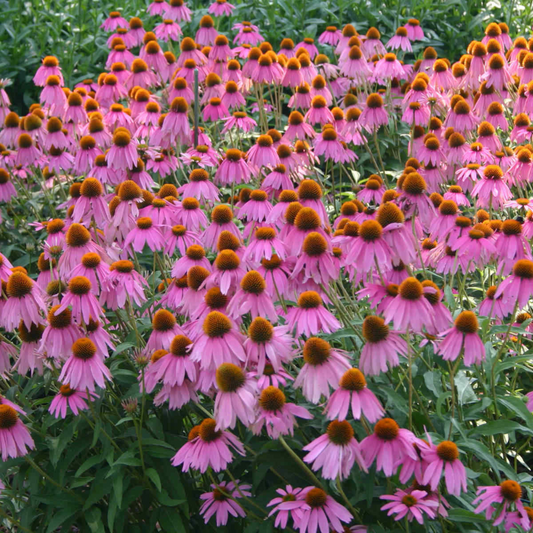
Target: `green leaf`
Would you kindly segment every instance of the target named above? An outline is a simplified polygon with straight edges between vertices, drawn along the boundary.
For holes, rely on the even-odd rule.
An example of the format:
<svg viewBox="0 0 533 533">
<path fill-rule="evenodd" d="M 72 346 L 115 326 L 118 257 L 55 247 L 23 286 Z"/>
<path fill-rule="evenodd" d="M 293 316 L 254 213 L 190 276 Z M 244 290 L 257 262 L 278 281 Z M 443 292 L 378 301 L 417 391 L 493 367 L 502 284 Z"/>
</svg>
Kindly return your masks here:
<svg viewBox="0 0 533 533">
<path fill-rule="evenodd" d="M 123 479 L 122 474 L 120 471 L 115 477 L 113 480 L 113 489 L 115 497 L 116 497 L 117 505 L 120 509 L 122 506 L 123 484 Z"/>
<path fill-rule="evenodd" d="M 464 371 L 459 371 L 455 377 L 455 383 L 458 395 L 458 401 L 460 405 L 464 405 L 464 404 L 478 401 L 477 397 L 472 388 L 471 384 L 477 381 L 468 377 Z"/>
<path fill-rule="evenodd" d="M 528 435 L 533 435 L 533 430 L 526 427 L 514 421 L 503 419 L 492 421 L 474 428 L 471 433 L 480 435 L 489 436 L 495 435 L 508 434 L 514 431 L 519 431 Z"/>
<path fill-rule="evenodd" d="M 435 371 L 429 371 L 424 374 L 424 381 L 426 386 L 435 396 L 437 399 L 442 393 L 441 374 Z"/>
<path fill-rule="evenodd" d="M 69 507 L 65 508 L 54 514 L 49 523 L 47 528 L 46 533 L 50 533 L 56 530 L 69 518 L 78 512 L 81 509 L 78 507 Z"/>
<path fill-rule="evenodd" d="M 479 515 L 472 512 L 466 509 L 458 508 L 453 508 L 448 511 L 448 519 L 453 522 L 470 523 L 487 523 L 487 520 L 485 519 L 483 514 Z"/>
<path fill-rule="evenodd" d="M 181 517 L 179 511 L 165 507 L 160 509 L 159 514 L 159 521 L 162 527 L 162 530 L 166 533 L 184 533 L 186 530 Z"/>
<path fill-rule="evenodd" d="M 104 533 L 104 527 L 101 518 L 101 510 L 97 507 L 92 507 L 85 512 L 84 516 L 87 523 L 92 533 Z"/>
<path fill-rule="evenodd" d="M 159 475 L 156 470 L 152 468 L 149 468 L 146 470 L 146 474 L 152 481 L 157 488 L 160 493 L 161 491 L 161 481 Z"/>
<path fill-rule="evenodd" d="M 141 466 L 142 464 L 141 460 L 135 457 L 134 456 L 134 452 L 130 451 L 128 451 L 124 453 L 116 460 L 114 464 L 117 465 L 121 464 L 131 466 Z"/>
<path fill-rule="evenodd" d="M 529 429 L 533 430 L 533 415 L 528 409 L 526 405 L 520 398 L 516 397 L 508 396 L 509 397 L 498 398 L 498 402 L 506 407 L 511 411 L 518 415 L 527 425 Z"/>
<path fill-rule="evenodd" d="M 160 503 L 165 506 L 170 507 L 175 507 L 185 502 L 187 500 L 182 500 L 174 499 L 170 497 L 165 489 L 162 490 L 162 491 L 157 494 L 157 498 Z"/>
<path fill-rule="evenodd" d="M 75 477 L 78 477 L 86 471 L 94 466 L 103 460 L 102 456 L 98 455 L 97 456 L 93 456 L 84 461 L 80 467 L 78 469 L 75 474 Z"/>
</svg>

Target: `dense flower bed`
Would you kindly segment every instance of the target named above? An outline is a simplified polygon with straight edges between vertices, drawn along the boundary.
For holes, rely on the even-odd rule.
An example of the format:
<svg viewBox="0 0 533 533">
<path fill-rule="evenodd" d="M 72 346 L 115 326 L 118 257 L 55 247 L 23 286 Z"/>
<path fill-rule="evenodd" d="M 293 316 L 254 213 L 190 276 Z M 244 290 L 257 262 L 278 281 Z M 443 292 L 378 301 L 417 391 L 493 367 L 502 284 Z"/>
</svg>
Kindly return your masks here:
<svg viewBox="0 0 533 533">
<path fill-rule="evenodd" d="M 530 531 L 533 527 L 529 444 L 533 432 L 529 298 L 533 295 L 532 218 L 533 42 L 521 37 L 511 41 L 506 24 L 489 23 L 482 41 L 474 41 L 454 65 L 427 46 L 420 22 L 410 19 L 386 41 L 375 27 L 360 36 L 351 25 L 326 28 L 317 41 L 265 43 L 257 26 L 232 21 L 233 5 L 217 0 L 194 29 L 188 6 L 181 0 L 150 3 L 145 22 L 113 11 L 101 26 L 108 35 L 109 57 L 100 77 L 66 88 L 57 58 L 47 55 L 33 78 L 42 95 L 23 118 L 11 111 L 6 92 L 0 91 L 0 195 L 2 220 L 0 266 L 0 428 L 2 521 L 7 530 L 186 531 L 228 525 L 241 531 L 447 531 Z M 216 28 L 231 27 L 232 42 Z"/>
</svg>

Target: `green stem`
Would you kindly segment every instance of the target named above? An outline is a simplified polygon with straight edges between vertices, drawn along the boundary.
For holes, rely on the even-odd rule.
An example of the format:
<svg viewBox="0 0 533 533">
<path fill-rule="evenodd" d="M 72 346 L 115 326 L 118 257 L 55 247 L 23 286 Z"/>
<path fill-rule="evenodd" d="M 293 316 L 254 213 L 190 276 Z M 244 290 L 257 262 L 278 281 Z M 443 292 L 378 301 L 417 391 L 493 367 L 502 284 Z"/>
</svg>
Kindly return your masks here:
<svg viewBox="0 0 533 533">
<path fill-rule="evenodd" d="M 300 467 L 312 481 L 316 486 L 324 490 L 323 486 L 316 476 L 302 460 L 290 447 L 284 439 L 283 436 L 279 436 L 279 441 L 285 449 L 293 459 Z"/>
</svg>

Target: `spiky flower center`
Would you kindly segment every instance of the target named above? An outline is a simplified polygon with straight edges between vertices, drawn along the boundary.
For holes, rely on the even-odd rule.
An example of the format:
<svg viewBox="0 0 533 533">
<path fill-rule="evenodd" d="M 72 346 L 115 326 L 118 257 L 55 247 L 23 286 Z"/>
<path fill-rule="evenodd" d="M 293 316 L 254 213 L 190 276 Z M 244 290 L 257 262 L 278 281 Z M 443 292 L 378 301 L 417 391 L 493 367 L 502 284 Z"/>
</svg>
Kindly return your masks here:
<svg viewBox="0 0 533 533">
<path fill-rule="evenodd" d="M 224 363 L 218 367 L 216 371 L 216 380 L 218 388 L 223 392 L 230 393 L 235 392 L 245 384 L 245 375 L 242 369 L 231 363 Z"/>
</svg>

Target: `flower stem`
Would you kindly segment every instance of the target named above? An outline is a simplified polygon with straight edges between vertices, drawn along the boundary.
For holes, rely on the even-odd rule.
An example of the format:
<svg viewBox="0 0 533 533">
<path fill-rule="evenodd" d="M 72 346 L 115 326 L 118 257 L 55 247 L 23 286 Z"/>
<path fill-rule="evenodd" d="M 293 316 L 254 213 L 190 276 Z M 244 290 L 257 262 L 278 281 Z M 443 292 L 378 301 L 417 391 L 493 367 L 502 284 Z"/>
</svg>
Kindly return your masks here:
<svg viewBox="0 0 533 533">
<path fill-rule="evenodd" d="M 324 490 L 324 489 L 321 483 L 318 479 L 314 474 L 302 460 L 290 447 L 281 435 L 280 435 L 278 440 L 293 459 L 301 468 L 313 482 L 316 486 Z"/>
</svg>

